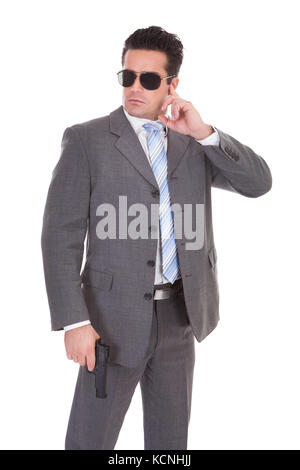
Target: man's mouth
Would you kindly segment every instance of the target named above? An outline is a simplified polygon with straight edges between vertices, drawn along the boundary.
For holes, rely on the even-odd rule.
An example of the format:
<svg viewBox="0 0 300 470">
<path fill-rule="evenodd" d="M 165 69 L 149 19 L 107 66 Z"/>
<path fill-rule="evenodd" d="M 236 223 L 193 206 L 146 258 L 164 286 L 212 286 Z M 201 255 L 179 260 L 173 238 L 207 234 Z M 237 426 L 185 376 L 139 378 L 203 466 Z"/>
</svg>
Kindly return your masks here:
<svg viewBox="0 0 300 470">
<path fill-rule="evenodd" d="M 131 99 L 128 101 L 135 103 L 143 103 L 143 101 L 136 99 Z"/>
</svg>

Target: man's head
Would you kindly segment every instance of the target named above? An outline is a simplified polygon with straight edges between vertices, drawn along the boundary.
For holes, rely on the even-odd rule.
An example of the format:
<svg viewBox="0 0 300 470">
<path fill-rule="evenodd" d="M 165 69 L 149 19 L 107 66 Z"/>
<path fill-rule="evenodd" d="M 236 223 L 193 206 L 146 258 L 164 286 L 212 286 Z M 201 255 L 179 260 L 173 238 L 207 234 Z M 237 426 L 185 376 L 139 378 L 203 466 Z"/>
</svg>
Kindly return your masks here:
<svg viewBox="0 0 300 470">
<path fill-rule="evenodd" d="M 183 59 L 183 46 L 178 37 L 156 26 L 136 30 L 125 42 L 122 54 L 122 69 L 128 69 L 134 71 L 138 76 L 130 87 L 123 87 L 123 105 L 129 114 L 134 116 L 153 120 L 157 120 L 158 116 L 161 112 L 160 108 L 168 95 L 170 83 L 176 88 L 179 81 L 178 75 Z M 139 78 L 141 72 L 155 72 L 159 74 L 161 78 L 171 75 L 175 75 L 175 77 L 162 80 L 158 89 L 152 90 L 145 89 L 141 84 Z M 142 100 L 140 102 L 133 102 L 132 99 Z"/>
</svg>

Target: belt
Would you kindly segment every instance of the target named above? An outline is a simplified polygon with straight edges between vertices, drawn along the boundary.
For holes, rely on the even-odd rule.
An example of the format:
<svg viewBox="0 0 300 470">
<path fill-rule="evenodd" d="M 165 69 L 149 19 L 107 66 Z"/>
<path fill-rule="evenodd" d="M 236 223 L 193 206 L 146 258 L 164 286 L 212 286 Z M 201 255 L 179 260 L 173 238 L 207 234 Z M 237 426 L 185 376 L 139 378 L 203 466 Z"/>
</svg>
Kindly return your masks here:
<svg viewBox="0 0 300 470">
<path fill-rule="evenodd" d="M 156 300 L 161 300 L 169 298 L 174 295 L 181 289 L 182 289 L 182 280 L 183 279 L 179 278 L 173 284 L 169 282 L 169 283 L 160 284 L 154 285 L 154 294 L 153 299 Z"/>
</svg>

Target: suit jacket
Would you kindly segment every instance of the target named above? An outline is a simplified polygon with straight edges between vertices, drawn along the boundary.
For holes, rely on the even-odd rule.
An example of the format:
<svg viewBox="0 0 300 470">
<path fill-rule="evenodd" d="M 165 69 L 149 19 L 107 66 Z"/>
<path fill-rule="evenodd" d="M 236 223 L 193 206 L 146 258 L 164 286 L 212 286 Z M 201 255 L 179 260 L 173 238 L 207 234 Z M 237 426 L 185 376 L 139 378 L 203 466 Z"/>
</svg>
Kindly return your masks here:
<svg viewBox="0 0 300 470">
<path fill-rule="evenodd" d="M 46 288 L 50 310 L 52 330 L 61 330 L 66 325 L 86 320 L 90 320 L 103 342 L 110 345 L 109 361 L 133 368 L 143 359 L 148 345 L 151 329 L 153 302 L 153 292 L 157 238 L 150 237 L 153 226 L 149 225 L 149 237 L 136 239 L 118 237 L 118 215 L 116 238 L 99 239 L 96 229 L 100 219 L 96 208 L 103 203 L 111 203 L 118 210 L 120 195 L 127 195 L 127 206 L 137 203 L 145 205 L 150 215 L 152 203 L 159 204 L 159 188 L 153 172 L 137 136 L 120 106 L 108 115 L 67 127 L 63 134 L 61 155 L 53 171 L 44 211 L 41 241 Z M 201 144 L 192 137 L 168 129 L 168 178 L 171 204 L 204 204 L 204 237 L 202 249 L 187 251 L 184 230 L 181 238 L 176 240 L 187 313 L 194 335 L 199 343 L 216 327 L 219 320 L 219 295 L 216 251 L 213 234 L 211 200 L 211 188 L 216 187 L 235 192 L 247 197 L 259 197 L 271 189 L 272 179 L 270 170 L 265 160 L 250 148 L 217 128 L 220 136 L 219 146 Z M 86 238 L 86 259 L 81 273 Z M 195 224 L 195 213 L 193 209 L 193 224 Z"/>
</svg>

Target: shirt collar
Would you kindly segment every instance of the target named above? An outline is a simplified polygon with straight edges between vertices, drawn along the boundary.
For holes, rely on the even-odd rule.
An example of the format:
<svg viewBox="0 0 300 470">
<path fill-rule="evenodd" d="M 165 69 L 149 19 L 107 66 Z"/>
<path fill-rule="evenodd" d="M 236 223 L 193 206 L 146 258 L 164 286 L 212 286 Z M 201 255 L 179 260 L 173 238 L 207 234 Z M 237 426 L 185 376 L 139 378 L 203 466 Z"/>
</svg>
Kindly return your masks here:
<svg viewBox="0 0 300 470">
<path fill-rule="evenodd" d="M 133 128 L 136 133 L 138 134 L 141 132 L 145 131 L 145 128 L 143 128 L 143 124 L 148 123 L 154 123 L 158 121 L 159 120 L 155 121 L 149 119 L 133 116 L 128 113 L 124 106 L 123 105 L 123 109 L 125 114 Z M 165 125 L 161 130 L 161 131 L 165 137 L 168 133 L 168 129 Z"/>
</svg>

